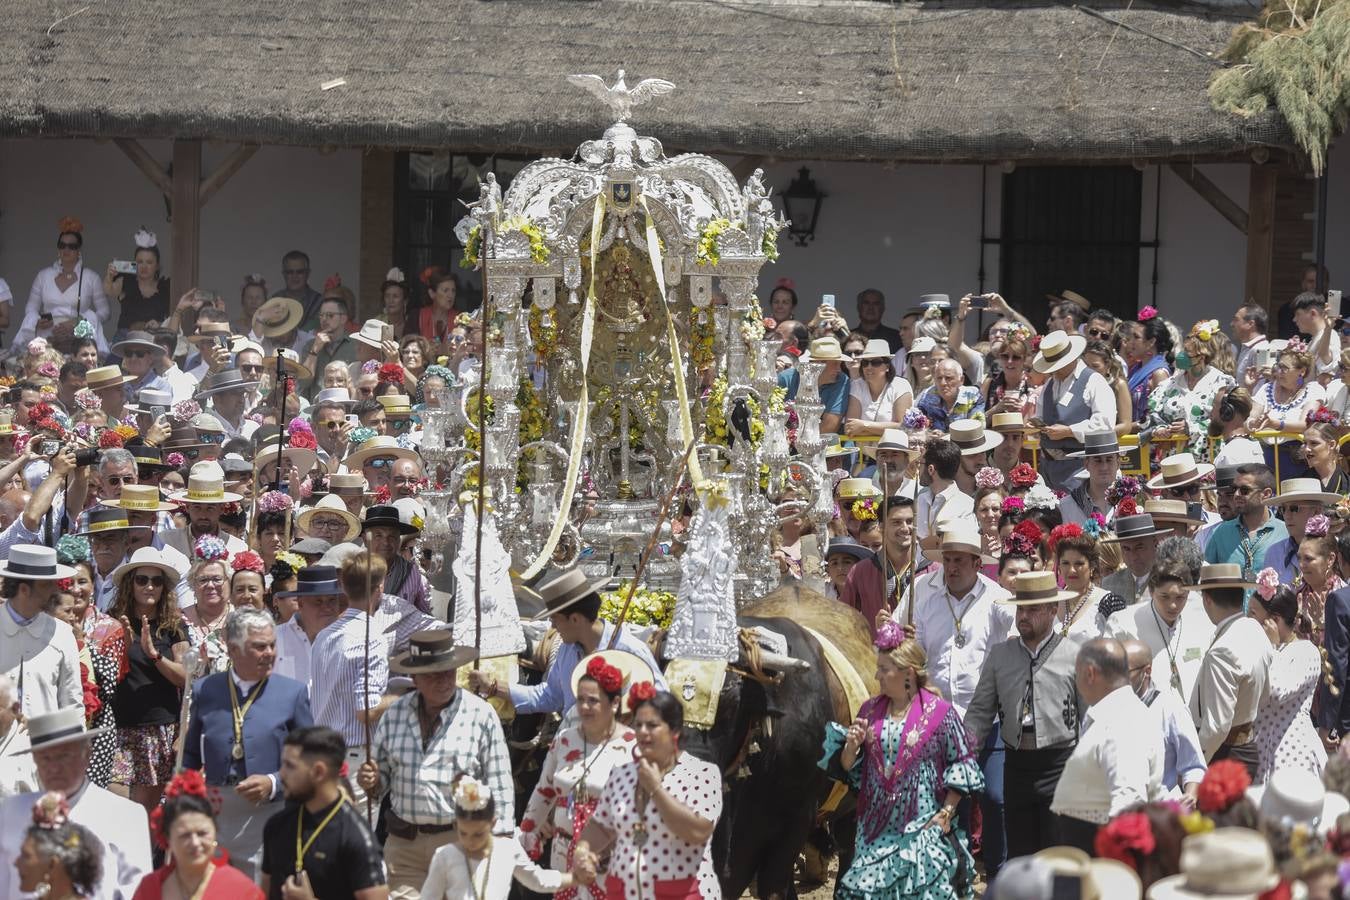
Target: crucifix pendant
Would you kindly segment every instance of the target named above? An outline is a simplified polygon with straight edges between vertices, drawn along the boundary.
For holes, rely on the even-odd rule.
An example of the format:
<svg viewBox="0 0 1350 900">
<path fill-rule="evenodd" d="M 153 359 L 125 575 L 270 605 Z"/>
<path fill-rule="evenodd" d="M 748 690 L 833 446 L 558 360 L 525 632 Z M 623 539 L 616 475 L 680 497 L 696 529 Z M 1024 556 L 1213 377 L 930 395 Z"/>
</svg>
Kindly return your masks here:
<svg viewBox="0 0 1350 900">
<path fill-rule="evenodd" d="M 640 848 L 646 844 L 648 837 L 648 833 L 643 825 L 639 824 L 634 826 L 633 831 L 633 840 L 635 845 Z"/>
<path fill-rule="evenodd" d="M 244 747 L 240 744 L 236 743 L 231 746 L 231 755 L 234 760 L 242 760 L 244 757 Z"/>
<path fill-rule="evenodd" d="M 1182 694 L 1182 684 L 1179 671 L 1174 662 L 1171 667 L 1172 669 L 1172 673 L 1170 681 L 1172 686 L 1180 697 Z"/>
<path fill-rule="evenodd" d="M 967 642 L 966 638 L 958 625 L 955 635 L 954 643 L 957 649 L 965 648 Z"/>
</svg>

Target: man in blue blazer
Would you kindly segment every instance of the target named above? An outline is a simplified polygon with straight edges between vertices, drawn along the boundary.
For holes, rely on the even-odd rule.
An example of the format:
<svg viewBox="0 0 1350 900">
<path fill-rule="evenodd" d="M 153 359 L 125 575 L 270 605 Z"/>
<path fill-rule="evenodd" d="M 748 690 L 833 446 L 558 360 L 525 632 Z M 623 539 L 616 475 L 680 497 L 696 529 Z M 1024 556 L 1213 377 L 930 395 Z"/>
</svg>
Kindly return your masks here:
<svg viewBox="0 0 1350 900">
<path fill-rule="evenodd" d="M 1323 652 L 1326 663 L 1317 687 L 1316 724 L 1318 732 L 1329 754 L 1336 753 L 1350 729 L 1350 645 L 1350 584 L 1328 594 L 1325 602 Z M 1344 577 L 1350 574 L 1350 559 L 1346 555 L 1350 548 L 1350 532 L 1344 531 L 1337 536 L 1337 549 L 1341 555 L 1340 574 Z"/>
<path fill-rule="evenodd" d="M 278 810 L 282 792 L 279 777 L 283 742 L 289 732 L 313 724 L 306 685 L 271 672 L 275 658 L 275 629 L 269 614 L 246 606 L 232 611 L 226 619 L 225 634 L 230 662 L 229 670 L 199 679 L 193 686 L 189 724 L 183 754 L 184 769 L 204 768 L 206 784 L 219 787 L 223 805 L 218 819 L 218 843 L 229 852 L 231 862 L 257 881 L 260 866 L 263 825 Z"/>
</svg>

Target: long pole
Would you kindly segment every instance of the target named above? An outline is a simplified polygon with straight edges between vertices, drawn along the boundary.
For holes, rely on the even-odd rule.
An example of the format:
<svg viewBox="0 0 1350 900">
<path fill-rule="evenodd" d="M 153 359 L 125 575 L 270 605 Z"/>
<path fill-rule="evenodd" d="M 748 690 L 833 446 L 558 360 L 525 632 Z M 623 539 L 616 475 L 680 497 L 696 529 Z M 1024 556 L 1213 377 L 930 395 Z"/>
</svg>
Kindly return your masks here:
<svg viewBox="0 0 1350 900">
<path fill-rule="evenodd" d="M 363 718 L 365 753 L 365 763 L 372 763 L 372 741 L 369 699 L 370 675 L 370 639 L 371 621 L 375 607 L 373 592 L 373 580 L 371 568 L 372 557 L 367 537 L 366 540 L 365 553 L 366 559 L 367 581 L 365 620 L 364 651 L 364 679 L 363 694 L 365 706 L 365 714 Z M 371 795 L 367 792 L 365 796 L 366 813 L 368 825 L 373 828 L 373 807 Z"/>
<path fill-rule="evenodd" d="M 481 648 L 482 594 L 481 583 L 483 531 L 483 520 L 486 514 L 486 460 L 488 440 L 485 427 L 486 388 L 489 375 L 489 354 L 487 344 L 488 329 L 486 320 L 489 295 L 485 294 L 479 322 L 483 337 L 483 357 L 481 361 L 478 394 L 477 425 L 479 437 L 478 473 L 474 567 L 474 643 L 475 655 L 472 669 L 477 672 L 480 668 L 478 652 Z"/>
<path fill-rule="evenodd" d="M 282 477 L 282 459 L 284 444 L 286 437 L 286 425 L 285 412 L 289 381 L 284 371 L 284 358 L 282 354 L 282 347 L 277 348 L 277 360 L 276 377 L 280 387 L 280 393 L 277 416 L 278 420 L 276 470 L 274 478 L 273 489 L 279 491 Z"/>
<path fill-rule="evenodd" d="M 695 444 L 692 440 L 683 453 L 672 483 L 663 500 L 651 535 L 640 558 L 623 605 L 615 622 L 615 626 L 607 649 L 614 649 L 620 633 L 620 627 L 624 621 L 640 580 L 657 543 L 661 528 L 668 518 L 672 502 L 683 480 Z"/>
</svg>

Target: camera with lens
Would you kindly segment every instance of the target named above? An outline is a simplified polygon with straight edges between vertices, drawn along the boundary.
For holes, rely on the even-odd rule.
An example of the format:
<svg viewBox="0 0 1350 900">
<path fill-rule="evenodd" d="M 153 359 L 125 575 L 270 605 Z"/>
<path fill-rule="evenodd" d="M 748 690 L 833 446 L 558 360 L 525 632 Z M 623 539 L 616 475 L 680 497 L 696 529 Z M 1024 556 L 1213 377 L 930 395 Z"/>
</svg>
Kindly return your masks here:
<svg viewBox="0 0 1350 900">
<path fill-rule="evenodd" d="M 84 467 L 96 464 L 99 460 L 100 452 L 99 448 L 82 448 L 75 451 L 75 463 L 77 467 Z"/>
</svg>

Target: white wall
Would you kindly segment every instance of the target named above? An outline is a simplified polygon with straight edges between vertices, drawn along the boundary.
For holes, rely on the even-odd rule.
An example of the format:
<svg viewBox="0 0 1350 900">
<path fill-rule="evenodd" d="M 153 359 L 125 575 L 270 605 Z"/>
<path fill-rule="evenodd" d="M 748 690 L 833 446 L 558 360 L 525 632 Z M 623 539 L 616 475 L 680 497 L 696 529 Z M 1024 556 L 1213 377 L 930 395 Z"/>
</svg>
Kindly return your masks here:
<svg viewBox="0 0 1350 900">
<path fill-rule="evenodd" d="M 1327 266 L 1331 276 L 1331 287 L 1350 292 L 1350 138 L 1343 137 L 1332 149 L 1329 155 L 1328 175 L 1328 191 L 1329 195 L 1326 252 Z"/>
<path fill-rule="evenodd" d="M 263 147 L 201 210 L 201 286 L 221 292 L 236 310 L 244 274 L 263 273 L 272 291 L 282 287 L 281 255 L 291 248 L 306 250 L 312 259 L 311 283 L 318 289 L 327 275 L 340 271 L 346 284 L 356 289 L 359 273 L 360 195 L 360 151 L 341 151 L 324 155 L 313 149 Z M 73 214 L 84 223 L 86 263 L 102 270 L 110 259 L 130 259 L 134 232 L 143 225 L 159 235 L 165 273 L 171 270 L 170 226 L 162 197 L 114 144 L 89 141 L 39 140 L 0 140 L 0 277 L 7 279 L 21 308 L 36 270 L 55 261 L 56 226 L 61 217 Z M 209 145 L 203 149 L 203 172 L 208 175 L 231 148 Z M 147 142 L 147 149 L 164 164 L 172 157 L 169 142 Z M 179 295 L 190 286 L 173 285 Z"/>
</svg>

